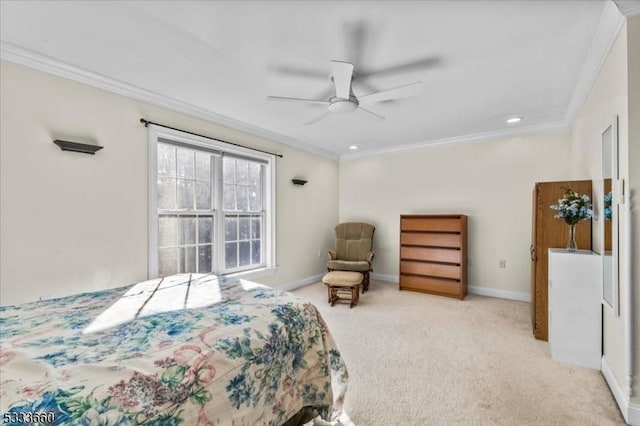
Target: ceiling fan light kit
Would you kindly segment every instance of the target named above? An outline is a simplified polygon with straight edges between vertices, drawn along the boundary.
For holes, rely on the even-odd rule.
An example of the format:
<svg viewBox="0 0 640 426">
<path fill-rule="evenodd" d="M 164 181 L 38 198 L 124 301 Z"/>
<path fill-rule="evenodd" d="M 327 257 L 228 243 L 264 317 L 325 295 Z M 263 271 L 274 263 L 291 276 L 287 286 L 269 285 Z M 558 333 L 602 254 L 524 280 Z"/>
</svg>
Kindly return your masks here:
<svg viewBox="0 0 640 426">
<path fill-rule="evenodd" d="M 330 113 L 337 113 L 344 114 L 359 110 L 384 121 L 385 117 L 362 107 L 362 105 L 367 105 L 388 100 L 419 95 L 422 89 L 422 82 L 420 81 L 358 97 L 353 92 L 352 83 L 354 75 L 354 65 L 343 61 L 331 60 L 331 69 L 332 73 L 331 78 L 335 91 L 335 95 L 328 100 L 273 96 L 267 96 L 268 100 L 288 101 L 319 104 L 323 104 L 327 106 L 327 111 L 321 115 L 306 123 L 306 125 L 314 124 L 325 118 Z"/>
</svg>

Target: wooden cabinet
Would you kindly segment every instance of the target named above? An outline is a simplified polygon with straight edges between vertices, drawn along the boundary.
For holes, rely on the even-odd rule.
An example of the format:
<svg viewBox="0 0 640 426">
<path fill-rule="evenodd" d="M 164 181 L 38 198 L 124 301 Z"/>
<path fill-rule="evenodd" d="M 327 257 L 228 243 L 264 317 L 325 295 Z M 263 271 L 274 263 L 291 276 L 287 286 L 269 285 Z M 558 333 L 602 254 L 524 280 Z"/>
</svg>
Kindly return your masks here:
<svg viewBox="0 0 640 426">
<path fill-rule="evenodd" d="M 599 370 L 601 366 L 601 332 L 602 328 L 601 305 L 601 257 L 590 250 L 579 250 L 575 252 L 569 252 L 563 249 L 549 249 L 549 292 L 549 342 L 552 358 L 557 361 L 578 365 Z"/>
<path fill-rule="evenodd" d="M 400 260 L 399 289 L 435 294 L 462 299 L 467 295 L 467 217 L 463 215 L 402 215 L 400 219 Z"/>
<path fill-rule="evenodd" d="M 568 226 L 563 219 L 553 218 L 556 212 L 549 207 L 564 196 L 564 188 L 568 187 L 580 194 L 588 194 L 591 198 L 592 190 L 592 184 L 590 180 L 583 181 L 569 181 L 536 183 L 533 192 L 532 239 L 530 248 L 531 262 L 531 309 L 533 333 L 536 339 L 548 340 L 548 248 L 565 248 L 568 237 Z M 578 249 L 591 250 L 591 220 L 586 220 L 579 223 L 576 227 L 576 240 Z"/>
</svg>

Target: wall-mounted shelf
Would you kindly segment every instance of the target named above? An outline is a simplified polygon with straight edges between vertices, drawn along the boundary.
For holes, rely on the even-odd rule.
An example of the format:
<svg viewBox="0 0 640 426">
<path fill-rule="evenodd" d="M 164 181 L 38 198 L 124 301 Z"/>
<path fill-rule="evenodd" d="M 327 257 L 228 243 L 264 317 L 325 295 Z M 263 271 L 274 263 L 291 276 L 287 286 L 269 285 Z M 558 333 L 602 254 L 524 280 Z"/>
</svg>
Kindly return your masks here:
<svg viewBox="0 0 640 426">
<path fill-rule="evenodd" d="M 93 155 L 99 150 L 103 148 L 102 146 L 93 145 L 81 143 L 67 141 L 61 140 L 54 140 L 53 142 L 57 145 L 64 151 L 70 151 L 89 154 Z"/>
<path fill-rule="evenodd" d="M 304 185 L 309 181 L 302 179 L 292 179 L 292 183 L 296 185 Z"/>
</svg>

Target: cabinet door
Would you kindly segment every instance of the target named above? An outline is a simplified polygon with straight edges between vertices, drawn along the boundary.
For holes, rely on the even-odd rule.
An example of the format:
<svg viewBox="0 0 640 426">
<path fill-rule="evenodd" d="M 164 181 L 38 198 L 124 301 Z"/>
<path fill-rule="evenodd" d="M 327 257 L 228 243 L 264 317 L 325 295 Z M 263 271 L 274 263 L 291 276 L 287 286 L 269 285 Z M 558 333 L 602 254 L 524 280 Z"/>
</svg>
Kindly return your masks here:
<svg viewBox="0 0 640 426">
<path fill-rule="evenodd" d="M 537 339 L 548 341 L 548 248 L 565 248 L 568 236 L 568 226 L 563 220 L 554 217 L 555 211 L 551 209 L 550 205 L 556 203 L 558 199 L 564 197 L 564 189 L 568 187 L 580 194 L 592 195 L 592 181 L 561 181 L 559 182 L 544 182 L 536 184 L 535 199 L 535 240 L 534 244 L 535 256 L 535 323 L 534 334 Z M 579 249 L 591 250 L 591 220 L 586 220 L 579 223 L 576 227 L 576 239 Z"/>
<path fill-rule="evenodd" d="M 535 335 L 536 331 L 536 264 L 535 260 L 536 252 L 536 219 L 537 203 L 536 205 L 537 197 L 537 183 L 534 187 L 532 195 L 532 225 L 530 249 L 531 263 L 531 280 L 530 284 L 531 292 L 531 318 L 533 335 Z"/>
</svg>

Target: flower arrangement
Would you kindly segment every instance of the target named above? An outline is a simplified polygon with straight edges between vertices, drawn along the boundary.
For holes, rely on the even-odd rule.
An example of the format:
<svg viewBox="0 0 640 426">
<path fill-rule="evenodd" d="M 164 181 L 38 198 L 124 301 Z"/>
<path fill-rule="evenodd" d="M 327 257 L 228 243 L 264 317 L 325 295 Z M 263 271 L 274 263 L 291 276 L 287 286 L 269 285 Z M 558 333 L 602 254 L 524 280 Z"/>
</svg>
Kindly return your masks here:
<svg viewBox="0 0 640 426">
<path fill-rule="evenodd" d="M 612 192 L 607 193 L 609 194 L 605 194 L 604 199 L 604 212 L 605 220 L 612 220 L 612 206 L 611 208 L 612 202 Z"/>
<path fill-rule="evenodd" d="M 553 210 L 558 211 L 554 218 L 563 218 L 568 225 L 576 225 L 579 221 L 589 219 L 593 217 L 593 211 L 589 196 L 585 194 L 580 195 L 569 188 L 564 188 L 564 198 L 560 198 L 557 203 L 550 206 Z"/>
</svg>

